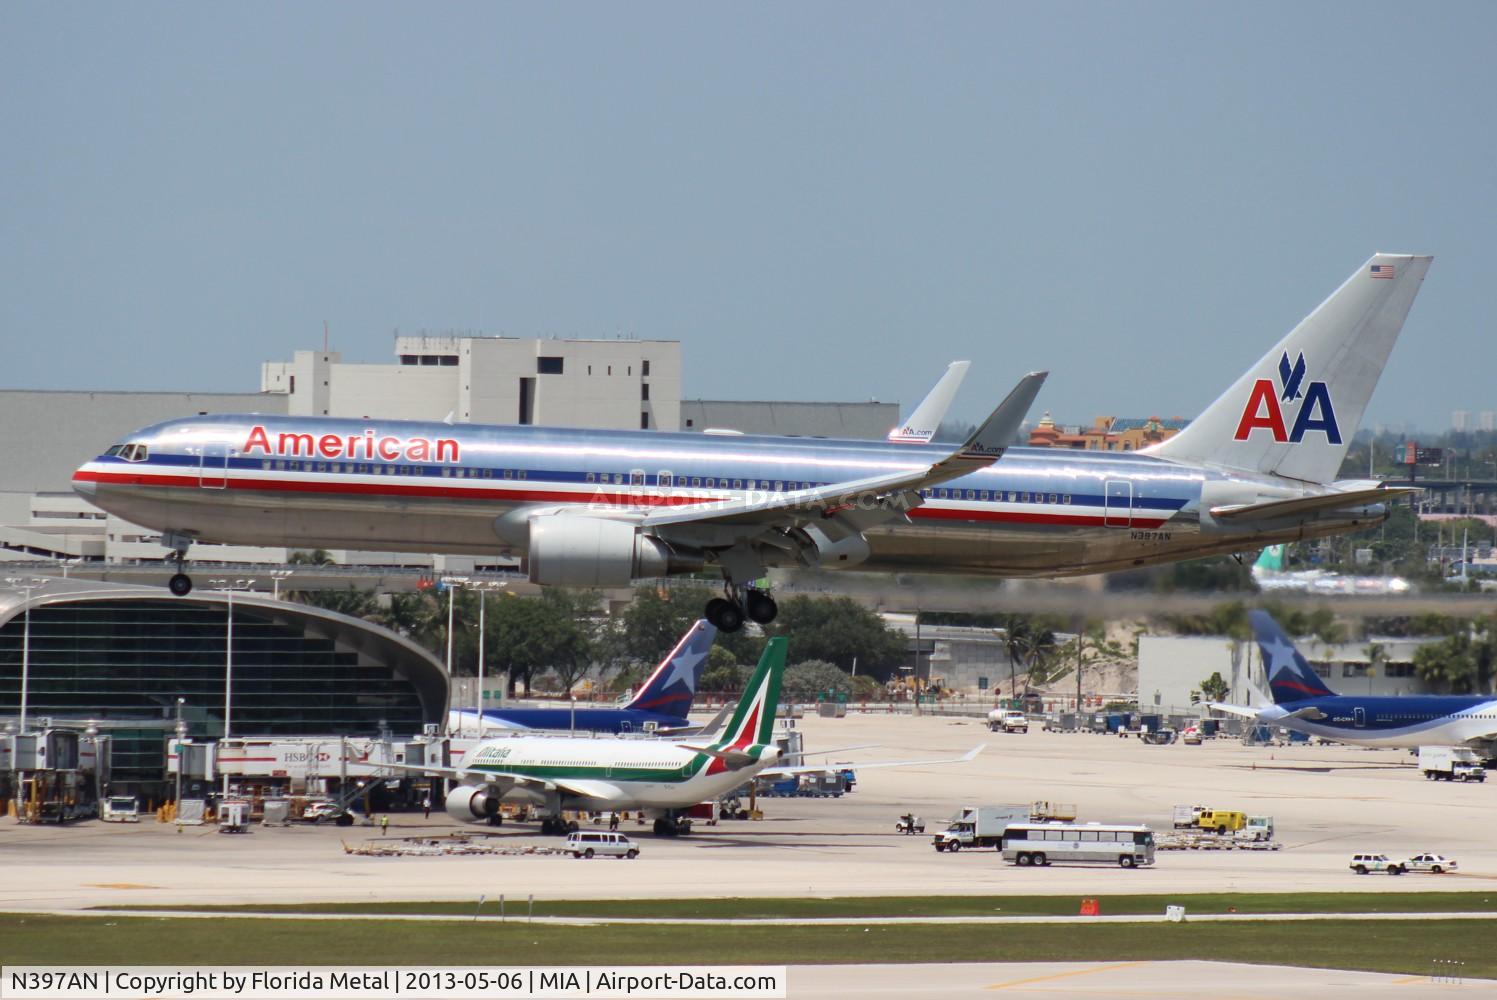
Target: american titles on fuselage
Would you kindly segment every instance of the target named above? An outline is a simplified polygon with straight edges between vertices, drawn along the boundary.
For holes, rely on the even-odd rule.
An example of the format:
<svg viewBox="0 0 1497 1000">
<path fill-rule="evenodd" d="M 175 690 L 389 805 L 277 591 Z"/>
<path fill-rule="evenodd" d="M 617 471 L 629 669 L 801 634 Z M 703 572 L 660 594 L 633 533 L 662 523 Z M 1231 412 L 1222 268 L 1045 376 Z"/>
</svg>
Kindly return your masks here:
<svg viewBox="0 0 1497 1000">
<path fill-rule="evenodd" d="M 256 424 L 251 427 L 241 450 L 245 456 L 299 457 L 332 459 L 431 462 L 442 464 L 458 464 L 461 460 L 460 442 L 454 438 L 414 436 L 404 438 L 380 434 L 371 427 L 355 434 L 280 431 L 272 438 L 264 425 Z"/>
</svg>

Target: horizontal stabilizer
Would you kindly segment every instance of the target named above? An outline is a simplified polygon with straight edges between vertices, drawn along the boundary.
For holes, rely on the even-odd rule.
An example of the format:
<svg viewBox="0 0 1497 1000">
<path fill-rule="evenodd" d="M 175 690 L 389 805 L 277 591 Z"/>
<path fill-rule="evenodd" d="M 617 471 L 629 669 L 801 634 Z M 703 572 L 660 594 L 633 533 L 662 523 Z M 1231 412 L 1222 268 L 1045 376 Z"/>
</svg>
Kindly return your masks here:
<svg viewBox="0 0 1497 1000">
<path fill-rule="evenodd" d="M 677 746 L 690 751 L 704 754 L 722 761 L 731 768 L 736 769 L 748 766 L 756 763 L 756 757 L 745 752 L 728 749 L 718 749 L 713 747 L 693 745 L 678 743 Z"/>
<path fill-rule="evenodd" d="M 1221 521 L 1255 521 L 1297 517 L 1323 510 L 1353 509 L 1390 501 L 1400 496 L 1422 491 L 1411 487 L 1388 487 L 1341 493 L 1331 493 L 1246 505 L 1230 505 L 1210 508 L 1211 517 Z"/>
</svg>

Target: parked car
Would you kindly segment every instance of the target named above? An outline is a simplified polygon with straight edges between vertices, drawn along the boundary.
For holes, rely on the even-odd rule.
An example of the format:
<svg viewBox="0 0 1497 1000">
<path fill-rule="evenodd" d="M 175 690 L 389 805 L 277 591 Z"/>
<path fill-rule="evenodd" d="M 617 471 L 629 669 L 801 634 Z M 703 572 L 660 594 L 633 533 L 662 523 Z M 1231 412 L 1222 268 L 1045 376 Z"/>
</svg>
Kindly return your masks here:
<svg viewBox="0 0 1497 1000">
<path fill-rule="evenodd" d="M 1456 861 L 1438 854 L 1428 853 L 1421 853 L 1410 858 L 1404 864 L 1406 870 L 1417 872 L 1427 872 L 1435 874 L 1441 874 L 1458 870 L 1458 865 Z"/>
<path fill-rule="evenodd" d="M 1190 726 L 1185 729 L 1181 735 L 1181 741 L 1186 745 L 1201 745 L 1203 741 L 1203 737 L 1200 729 L 1195 726 Z"/>
<path fill-rule="evenodd" d="M 331 801 L 320 800 L 308 803 L 302 813 L 302 819 L 309 822 L 318 823 L 335 820 L 342 814 L 343 810 Z"/>
<path fill-rule="evenodd" d="M 596 856 L 610 856 L 629 859 L 638 857 L 639 849 L 626 835 L 608 832 L 577 831 L 569 834 L 566 841 L 565 850 L 575 858 L 590 859 Z"/>
<path fill-rule="evenodd" d="M 1391 860 L 1386 854 L 1363 853 L 1354 855 L 1349 866 L 1351 870 L 1360 875 L 1364 875 L 1373 872 L 1385 871 L 1391 875 L 1402 875 L 1406 870 L 1405 863 Z"/>
</svg>

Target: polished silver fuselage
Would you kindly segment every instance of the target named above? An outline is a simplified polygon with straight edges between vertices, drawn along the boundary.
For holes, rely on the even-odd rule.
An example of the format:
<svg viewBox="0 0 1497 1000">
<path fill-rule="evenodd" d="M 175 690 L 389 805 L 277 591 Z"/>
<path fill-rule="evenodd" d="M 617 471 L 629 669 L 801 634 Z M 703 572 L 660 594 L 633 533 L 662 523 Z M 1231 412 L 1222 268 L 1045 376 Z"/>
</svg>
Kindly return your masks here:
<svg viewBox="0 0 1497 1000">
<path fill-rule="evenodd" d="M 611 511 L 676 505 L 849 481 L 928 464 L 938 447 L 837 440 L 230 415 L 190 418 L 149 427 L 125 439 L 142 447 L 137 460 L 105 454 L 78 469 L 74 487 L 102 509 L 137 524 L 207 542 L 286 547 L 524 556 L 524 544 L 496 533 L 496 520 L 525 508 Z M 1385 516 L 1381 506 L 1257 524 L 1246 530 L 1220 524 L 1208 514 L 1213 504 L 1325 492 L 1325 487 L 1260 475 L 1185 465 L 1138 454 L 1013 448 L 990 467 L 923 492 L 907 517 L 867 530 L 872 555 L 859 569 L 979 573 L 1007 576 L 1068 576 L 1150 565 L 1358 529 Z"/>
</svg>

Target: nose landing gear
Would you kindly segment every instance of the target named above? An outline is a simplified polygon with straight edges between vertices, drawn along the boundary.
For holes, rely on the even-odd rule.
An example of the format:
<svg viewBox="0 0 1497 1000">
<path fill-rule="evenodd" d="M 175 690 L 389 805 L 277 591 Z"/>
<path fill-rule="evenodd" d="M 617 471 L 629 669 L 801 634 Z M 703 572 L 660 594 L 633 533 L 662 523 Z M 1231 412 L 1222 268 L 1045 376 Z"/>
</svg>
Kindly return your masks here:
<svg viewBox="0 0 1497 1000">
<path fill-rule="evenodd" d="M 161 540 L 174 551 L 172 558 L 178 571 L 168 580 L 168 588 L 173 595 L 183 597 L 189 594 L 193 588 L 193 580 L 184 572 L 185 556 L 192 542 L 191 538 L 172 532 L 166 532 Z"/>
</svg>

